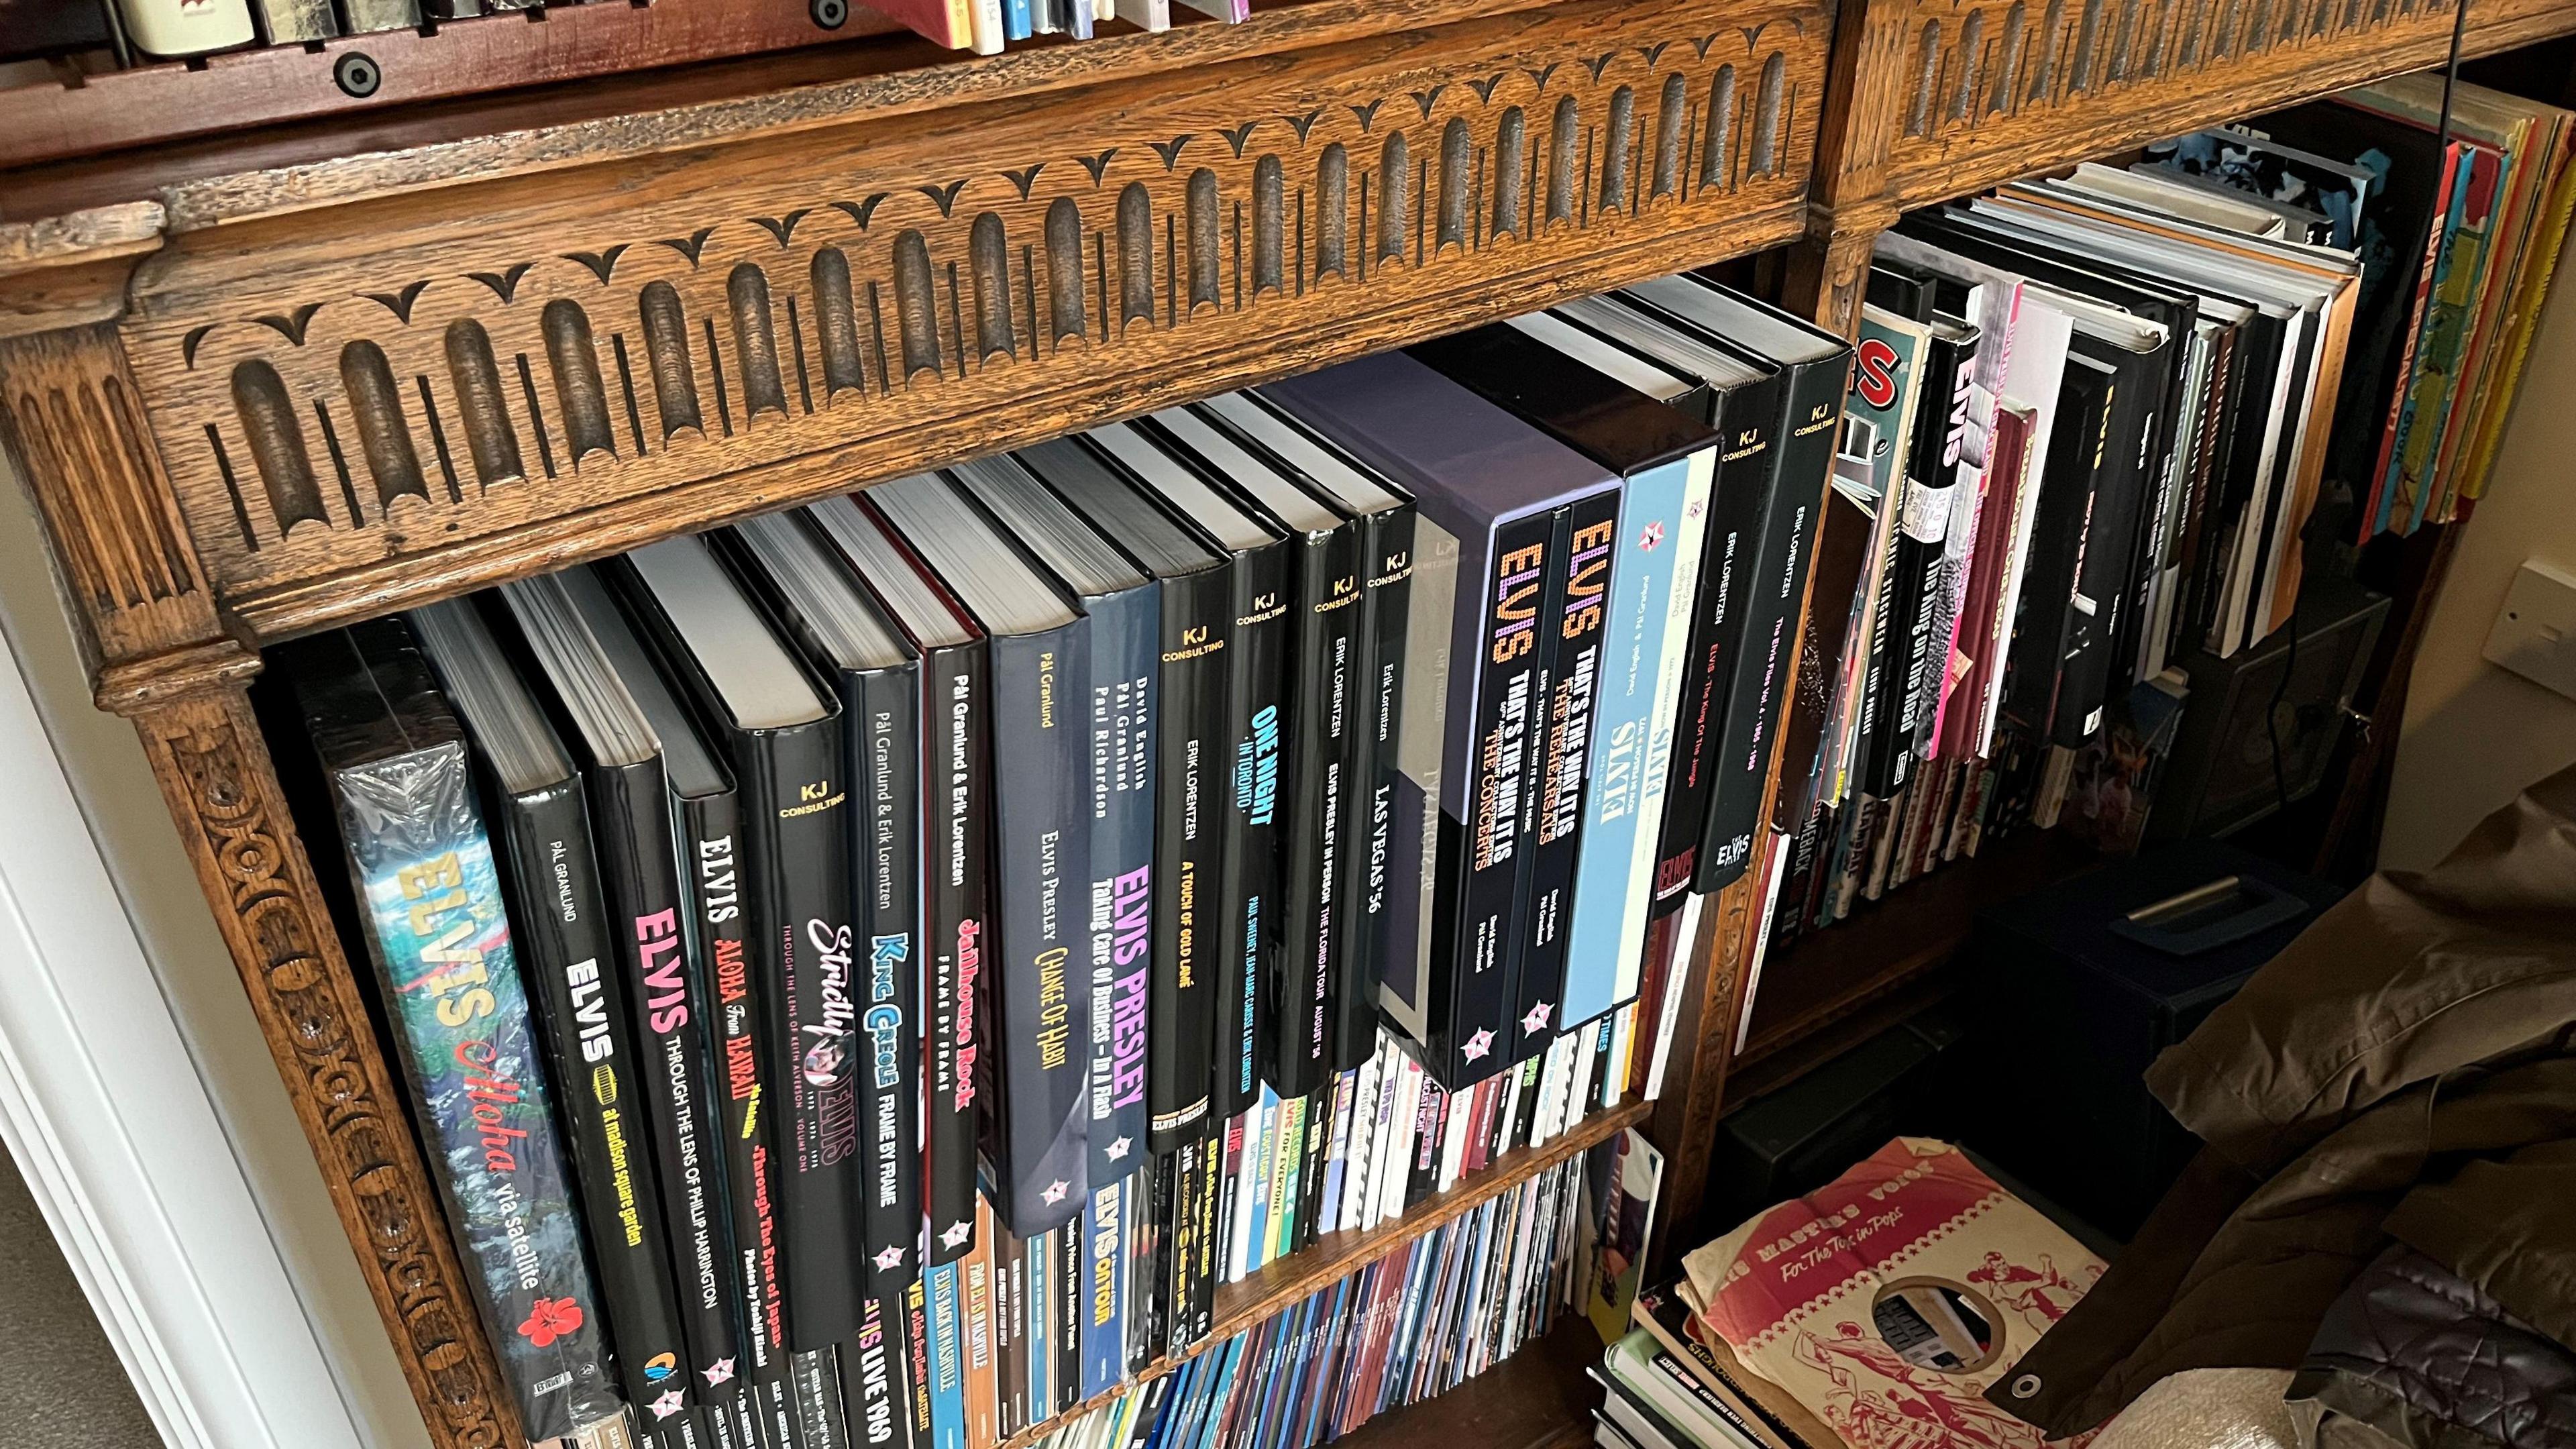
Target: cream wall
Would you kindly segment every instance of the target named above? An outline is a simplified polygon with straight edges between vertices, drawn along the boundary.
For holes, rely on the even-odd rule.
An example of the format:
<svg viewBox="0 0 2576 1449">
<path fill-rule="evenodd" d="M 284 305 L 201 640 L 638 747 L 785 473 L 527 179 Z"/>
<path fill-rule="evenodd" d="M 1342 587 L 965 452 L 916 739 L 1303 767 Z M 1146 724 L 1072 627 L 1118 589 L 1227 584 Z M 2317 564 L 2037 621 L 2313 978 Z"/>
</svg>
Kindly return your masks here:
<svg viewBox="0 0 2576 1449">
<path fill-rule="evenodd" d="M 0 456 L 0 624 L 88 826 L 214 1106 L 334 1376 L 350 1418 L 375 1449 L 427 1449 L 427 1435 L 237 977 L 131 726 L 93 705 L 29 499 L 7 458 Z"/>
<path fill-rule="evenodd" d="M 2436 863 L 2479 820 L 2533 782 L 2576 760 L 2576 702 L 2485 661 L 2481 650 L 2511 580 L 2527 558 L 2537 557 L 2576 572 L 2576 233 L 2572 233 L 2526 364 L 2523 387 L 2502 442 L 2484 499 L 2466 526 L 2414 666 L 2380 855 L 2383 868 L 2422 869 Z"/>
</svg>

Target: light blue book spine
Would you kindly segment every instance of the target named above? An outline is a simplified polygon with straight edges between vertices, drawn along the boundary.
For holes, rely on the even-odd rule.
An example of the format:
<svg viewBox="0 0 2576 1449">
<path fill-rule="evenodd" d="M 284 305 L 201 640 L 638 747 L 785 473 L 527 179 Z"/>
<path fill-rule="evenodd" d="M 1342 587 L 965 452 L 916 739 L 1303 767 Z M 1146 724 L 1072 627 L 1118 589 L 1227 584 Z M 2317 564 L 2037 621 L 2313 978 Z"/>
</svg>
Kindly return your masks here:
<svg viewBox="0 0 2576 1449">
<path fill-rule="evenodd" d="M 932 1449 L 966 1449 L 963 1324 L 960 1288 L 960 1264 L 950 1263 L 929 1267 L 924 1274 L 928 1305 L 932 1426 Z"/>
<path fill-rule="evenodd" d="M 1034 17 L 1031 0 L 1004 0 L 1005 39 L 1014 41 L 1028 39 L 1034 33 Z"/>
<path fill-rule="evenodd" d="M 1560 1021 L 1569 1028 L 1610 1010 L 1635 991 L 1635 971 L 1627 965 L 1641 943 L 1629 943 L 1631 882 L 1635 878 L 1652 713 L 1672 612 L 1669 606 L 1692 466 L 1683 458 L 1637 473 L 1626 482 L 1621 506 L 1619 543 L 1611 578 L 1614 598 L 1606 626 L 1588 776 L 1591 783 L 1575 884 Z"/>
</svg>

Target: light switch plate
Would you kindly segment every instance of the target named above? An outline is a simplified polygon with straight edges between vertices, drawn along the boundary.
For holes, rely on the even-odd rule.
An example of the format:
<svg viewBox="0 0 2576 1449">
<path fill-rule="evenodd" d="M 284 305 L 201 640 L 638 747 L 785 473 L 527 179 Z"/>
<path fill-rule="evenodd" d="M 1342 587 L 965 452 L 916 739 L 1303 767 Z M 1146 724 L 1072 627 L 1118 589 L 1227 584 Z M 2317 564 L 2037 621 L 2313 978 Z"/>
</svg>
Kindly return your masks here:
<svg viewBox="0 0 2576 1449">
<path fill-rule="evenodd" d="M 2563 696 L 2576 700 L 2576 575 L 2539 559 L 2527 560 L 2513 580 L 2483 650 L 2485 658 Z"/>
</svg>

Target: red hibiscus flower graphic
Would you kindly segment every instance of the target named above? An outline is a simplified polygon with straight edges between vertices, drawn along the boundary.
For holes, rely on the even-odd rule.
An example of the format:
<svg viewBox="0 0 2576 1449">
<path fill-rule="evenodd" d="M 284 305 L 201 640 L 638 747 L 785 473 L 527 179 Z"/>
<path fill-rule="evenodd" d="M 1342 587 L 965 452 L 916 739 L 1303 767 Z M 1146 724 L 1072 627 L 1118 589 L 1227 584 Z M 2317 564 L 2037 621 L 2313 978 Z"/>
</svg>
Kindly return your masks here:
<svg viewBox="0 0 2576 1449">
<path fill-rule="evenodd" d="M 572 1298 L 550 1299 L 535 1299 L 529 1318 L 518 1326 L 517 1332 L 538 1348 L 550 1347 L 558 1338 L 577 1332 L 584 1324 L 584 1314 L 579 1304 Z"/>
</svg>

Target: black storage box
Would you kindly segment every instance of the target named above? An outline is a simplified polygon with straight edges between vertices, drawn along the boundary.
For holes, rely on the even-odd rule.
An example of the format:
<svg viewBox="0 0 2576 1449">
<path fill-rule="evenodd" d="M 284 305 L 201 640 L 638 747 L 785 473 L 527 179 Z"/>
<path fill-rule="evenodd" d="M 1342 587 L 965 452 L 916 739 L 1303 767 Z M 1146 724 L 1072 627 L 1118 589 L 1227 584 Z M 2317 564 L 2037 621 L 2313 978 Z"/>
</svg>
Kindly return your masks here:
<svg viewBox="0 0 2576 1449">
<path fill-rule="evenodd" d="M 2192 840 L 2161 847 L 1983 911 L 1960 958 L 1971 1025 L 1961 1060 L 1973 1065 L 1982 1089 L 1959 1079 L 1953 1087 L 1970 1114 L 1965 1140 L 2070 1210 L 2123 1240 L 2131 1234 L 2199 1145 L 2148 1092 L 2142 1075 L 2161 1050 L 2185 1037 L 2343 892 L 2220 841 Z M 2165 901 L 2175 903 L 2157 915 L 2134 919 L 2132 914 Z"/>
</svg>

